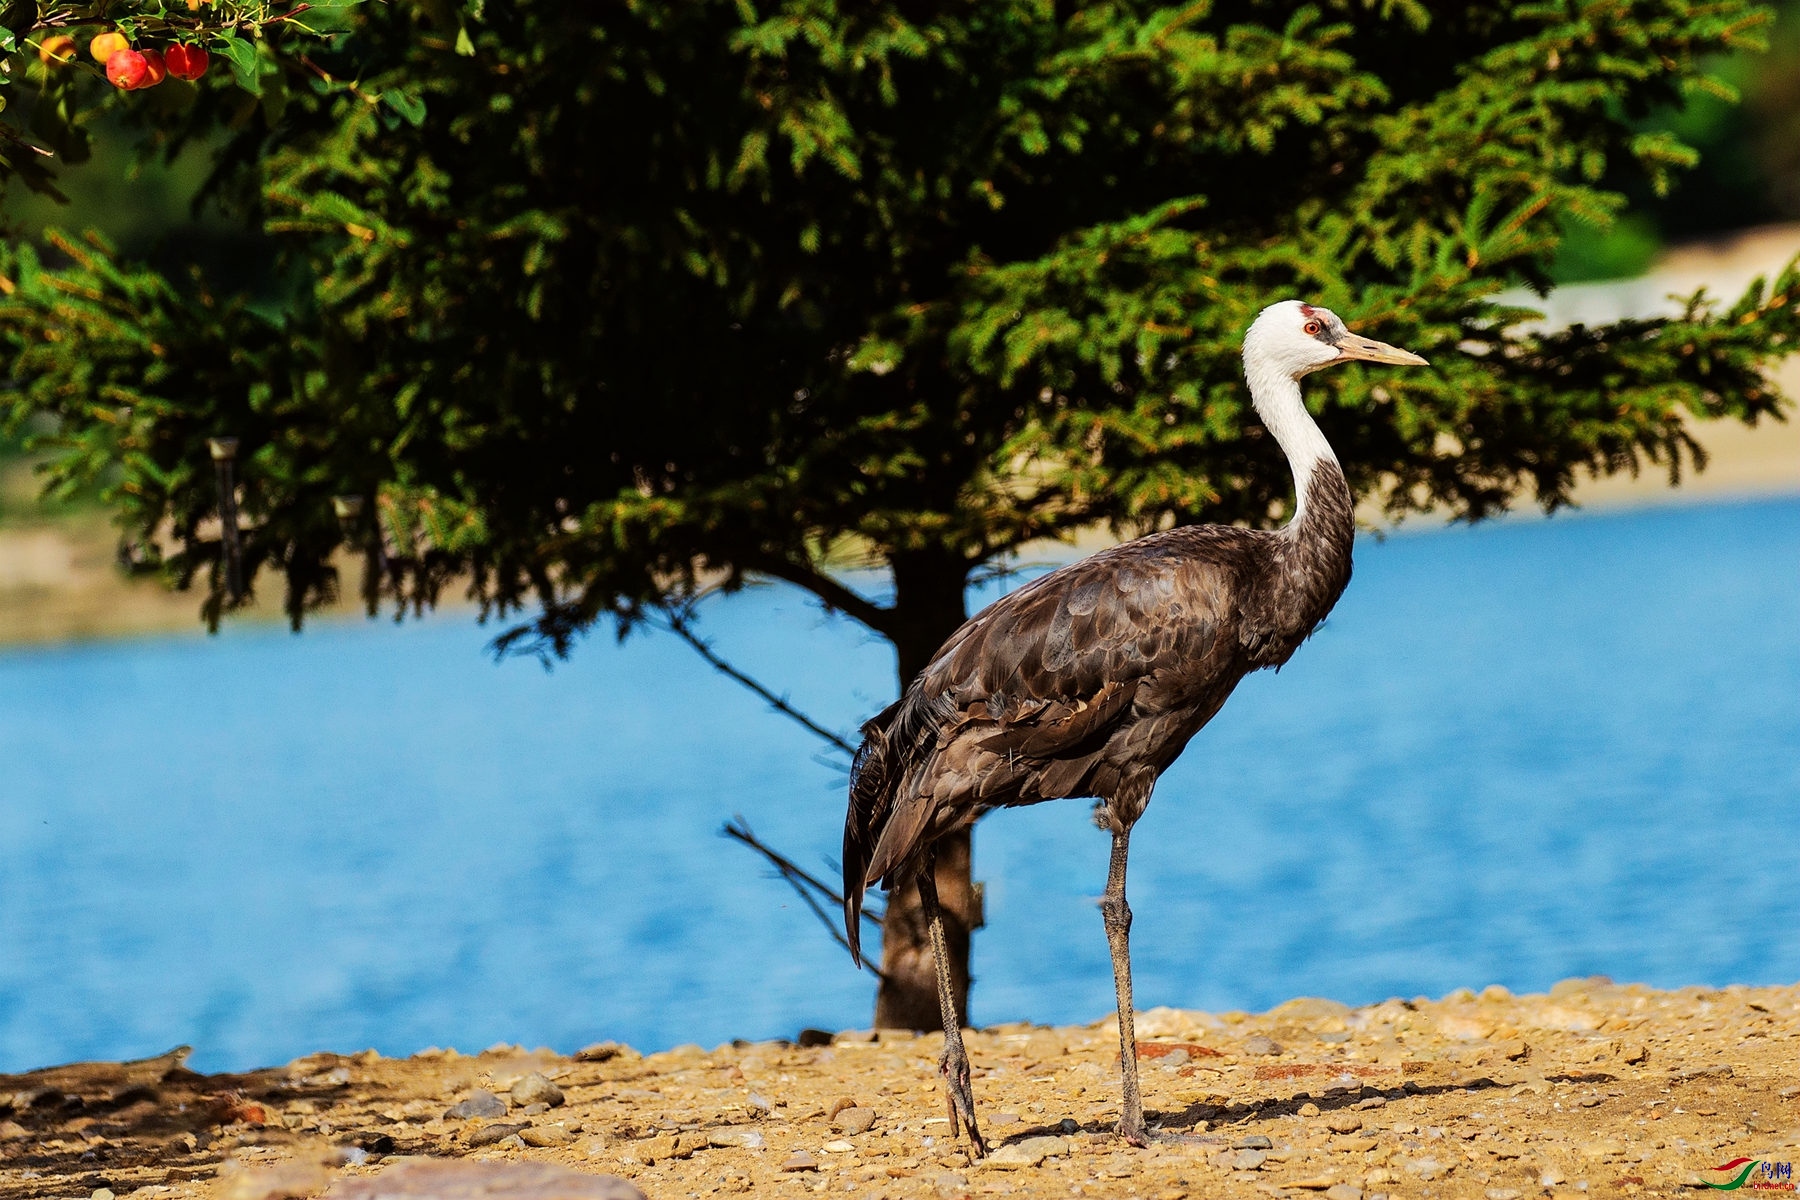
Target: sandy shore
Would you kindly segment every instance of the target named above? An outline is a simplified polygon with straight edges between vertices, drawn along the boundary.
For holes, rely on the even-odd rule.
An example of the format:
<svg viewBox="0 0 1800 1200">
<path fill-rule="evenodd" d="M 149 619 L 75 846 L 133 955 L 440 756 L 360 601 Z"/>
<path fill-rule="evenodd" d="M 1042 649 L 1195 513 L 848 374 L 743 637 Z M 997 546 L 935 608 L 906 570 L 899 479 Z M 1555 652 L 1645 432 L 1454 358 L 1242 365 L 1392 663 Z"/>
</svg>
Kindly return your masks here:
<svg viewBox="0 0 1800 1200">
<path fill-rule="evenodd" d="M 472 1057 L 433 1048 L 408 1059 L 320 1054 L 252 1074 L 206 1077 L 184 1071 L 173 1057 L 141 1064 L 87 1064 L 0 1078 L 0 1199 L 119 1195 L 255 1200 L 281 1195 L 369 1196 L 423 1162 L 533 1164 L 626 1179 L 651 1197 L 824 1193 L 887 1198 L 980 1196 L 1305 1197 L 1347 1200 L 1419 1196 L 1488 1200 L 1671 1195 L 1735 1177 L 1710 1170 L 1740 1158 L 1772 1165 L 1747 1182 L 1792 1182 L 1783 1165 L 1800 1161 L 1800 987 L 1657 990 L 1596 980 L 1569 980 L 1544 995 L 1513 996 L 1498 988 L 1351 1009 L 1326 999 L 1296 999 L 1260 1015 L 1153 1010 L 1139 1017 L 1146 1107 L 1169 1140 L 1135 1150 L 1111 1133 L 1117 1118 L 1116 1042 L 1111 1018 L 1088 1027 L 995 1026 L 970 1036 L 976 1094 L 992 1153 L 976 1164 L 949 1134 L 934 1066 L 942 1035 L 846 1033 L 788 1042 L 680 1048 L 648 1056 L 609 1043 L 572 1058 L 502 1046 Z"/>
</svg>

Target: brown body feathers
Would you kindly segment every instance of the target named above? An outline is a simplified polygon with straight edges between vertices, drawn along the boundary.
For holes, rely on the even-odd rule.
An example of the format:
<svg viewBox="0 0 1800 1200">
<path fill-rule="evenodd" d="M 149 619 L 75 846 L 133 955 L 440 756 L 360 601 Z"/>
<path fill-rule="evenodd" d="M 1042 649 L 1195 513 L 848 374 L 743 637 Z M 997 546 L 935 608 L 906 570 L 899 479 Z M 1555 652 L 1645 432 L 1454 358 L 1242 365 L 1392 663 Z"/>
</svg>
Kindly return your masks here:
<svg viewBox="0 0 1800 1200">
<path fill-rule="evenodd" d="M 1154 781 L 1217 712 L 1245 673 L 1283 664 L 1327 614 L 1350 579 L 1352 497 L 1336 462 L 1324 461 L 1305 482 L 1305 515 L 1280 533 L 1218 526 L 1183 527 L 1117 545 L 1050 573 L 991 604 L 954 633 L 898 701 L 867 724 L 852 769 L 843 845 L 846 927 L 853 954 L 860 958 L 859 919 L 865 889 L 881 880 L 893 887 L 910 879 L 933 842 L 995 808 L 1062 798 L 1101 798 L 1128 827 L 1147 804 Z"/>
</svg>

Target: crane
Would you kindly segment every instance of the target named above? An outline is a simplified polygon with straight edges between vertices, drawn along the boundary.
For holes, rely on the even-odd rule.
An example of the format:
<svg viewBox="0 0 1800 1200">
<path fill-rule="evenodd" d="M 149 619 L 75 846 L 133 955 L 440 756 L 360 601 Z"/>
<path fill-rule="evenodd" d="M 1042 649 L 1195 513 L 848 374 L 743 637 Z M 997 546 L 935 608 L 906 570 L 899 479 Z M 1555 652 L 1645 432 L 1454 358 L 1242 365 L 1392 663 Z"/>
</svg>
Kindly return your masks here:
<svg viewBox="0 0 1800 1200">
<path fill-rule="evenodd" d="M 1242 364 L 1254 407 L 1290 462 L 1297 498 L 1290 523 L 1273 531 L 1214 525 L 1178 527 L 1113 546 L 1058 569 L 1002 597 L 956 630 L 894 704 L 864 725 L 851 773 L 843 846 L 846 928 L 853 958 L 860 962 L 859 917 L 867 887 L 918 885 L 933 947 L 945 1039 L 940 1061 L 953 1137 L 966 1127 L 974 1156 L 986 1154 L 976 1117 L 967 1056 L 955 1010 L 933 867 L 935 842 L 995 809 L 1064 798 L 1093 798 L 1112 840 L 1107 885 L 1100 905 L 1115 978 L 1122 1084 L 1120 1135 L 1134 1145 L 1148 1143 L 1136 1067 L 1126 874 L 1130 833 L 1149 802 L 1156 781 L 1250 671 L 1283 665 L 1329 613 L 1350 579 L 1354 499 L 1338 460 L 1303 403 L 1300 380 L 1312 371 L 1346 361 L 1425 365 L 1417 354 L 1355 334 L 1328 309 L 1288 299 L 1265 307 L 1245 333 Z"/>
</svg>

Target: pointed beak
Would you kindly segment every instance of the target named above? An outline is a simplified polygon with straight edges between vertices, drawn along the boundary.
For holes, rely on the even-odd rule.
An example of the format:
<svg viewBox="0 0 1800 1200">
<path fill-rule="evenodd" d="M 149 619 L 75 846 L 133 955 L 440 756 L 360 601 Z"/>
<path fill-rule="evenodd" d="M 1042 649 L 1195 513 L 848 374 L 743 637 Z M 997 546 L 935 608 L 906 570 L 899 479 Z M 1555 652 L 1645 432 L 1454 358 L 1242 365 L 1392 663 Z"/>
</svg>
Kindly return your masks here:
<svg viewBox="0 0 1800 1200">
<path fill-rule="evenodd" d="M 1427 360 L 1416 354 L 1376 340 L 1353 334 L 1345 334 L 1336 343 L 1340 360 L 1353 359 L 1377 363 L 1401 365 L 1428 365 Z"/>
</svg>

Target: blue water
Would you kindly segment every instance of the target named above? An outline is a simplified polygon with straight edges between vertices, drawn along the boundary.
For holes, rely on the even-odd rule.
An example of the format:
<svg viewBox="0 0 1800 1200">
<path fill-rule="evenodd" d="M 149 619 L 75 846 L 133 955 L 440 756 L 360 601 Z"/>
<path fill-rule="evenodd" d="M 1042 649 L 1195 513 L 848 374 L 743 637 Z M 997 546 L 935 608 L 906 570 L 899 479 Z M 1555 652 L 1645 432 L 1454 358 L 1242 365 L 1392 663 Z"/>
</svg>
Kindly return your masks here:
<svg viewBox="0 0 1800 1200">
<path fill-rule="evenodd" d="M 553 671 L 483 653 L 492 632 L 454 614 L 420 623 L 319 624 L 297 638 L 275 629 L 0 653 L 0 1072 L 78 1058 L 136 1056 L 191 1041 L 199 1069 L 250 1068 L 325 1048 L 404 1054 L 435 1043 L 473 1050 L 502 1039 L 567 1049 L 609 1036 L 646 1048 L 867 1024 L 873 988 L 754 857 L 716 832 L 734 811 L 803 862 L 822 863 L 840 837 L 843 771 L 813 740 L 666 637 L 595 638 Z M 1800 980 L 1800 499 L 1503 523 L 1364 541 L 1351 588 L 1327 625 L 1281 673 L 1252 677 L 1164 780 L 1132 846 L 1139 1003 L 1254 1010 L 1303 993 L 1361 1002 L 1498 982 L 1520 991 L 1590 972 L 1665 986 Z M 989 925 L 976 941 L 975 1019 L 1091 1020 L 1111 1010 L 1111 979 L 1095 898 L 1104 880 L 1105 842 L 1078 801 L 997 815 L 977 831 L 977 876 L 987 881 Z M 890 697 L 892 660 L 886 646 L 785 589 L 763 588 L 712 603 L 705 632 L 832 727 L 849 728 Z"/>
</svg>

